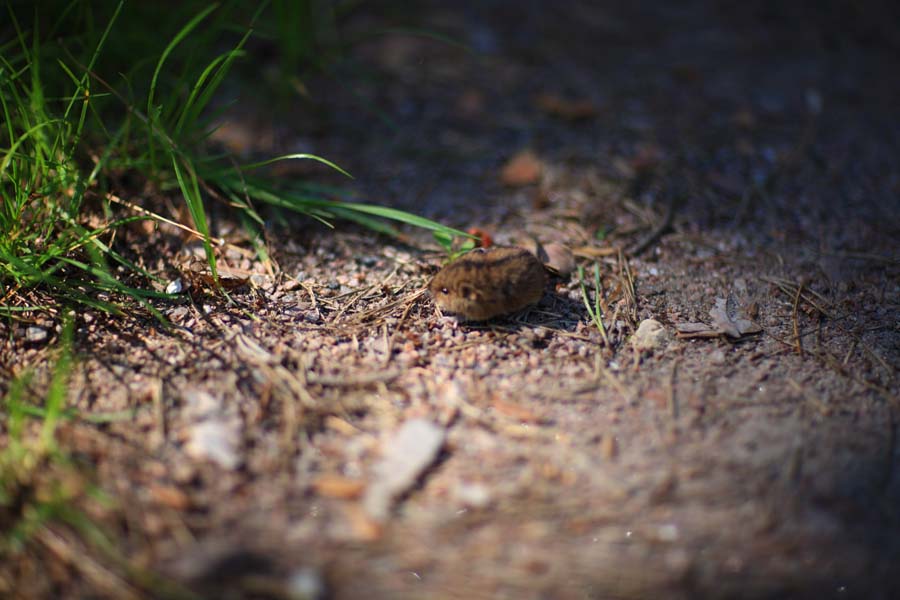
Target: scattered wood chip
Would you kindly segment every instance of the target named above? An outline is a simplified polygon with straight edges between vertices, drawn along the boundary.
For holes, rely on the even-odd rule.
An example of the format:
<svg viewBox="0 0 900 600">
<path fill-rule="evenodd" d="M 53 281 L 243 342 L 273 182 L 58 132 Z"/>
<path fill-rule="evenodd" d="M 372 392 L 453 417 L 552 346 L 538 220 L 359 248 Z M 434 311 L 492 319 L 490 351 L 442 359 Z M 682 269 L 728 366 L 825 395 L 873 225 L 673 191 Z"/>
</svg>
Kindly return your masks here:
<svg viewBox="0 0 900 600">
<path fill-rule="evenodd" d="M 344 524 L 347 530 L 345 535 L 353 540 L 363 542 L 369 542 L 374 541 L 380 538 L 383 532 L 383 528 L 380 522 L 372 518 L 363 507 L 356 503 L 350 503 L 343 507 Z"/>
<path fill-rule="evenodd" d="M 457 99 L 456 104 L 456 110 L 459 115 L 466 118 L 476 118 L 484 113 L 486 101 L 483 93 L 479 90 L 470 88 L 462 92 Z"/>
<path fill-rule="evenodd" d="M 520 404 L 498 398 L 494 398 L 492 403 L 495 410 L 501 414 L 521 422 L 532 423 L 540 423 L 544 421 L 545 417 Z"/>
<path fill-rule="evenodd" d="M 711 328 L 710 326 L 704 323 L 696 322 L 691 323 L 682 323 L 676 324 L 676 330 L 678 334 L 687 336 L 689 335 L 711 333 L 713 337 L 719 336 L 720 332 Z"/>
<path fill-rule="evenodd" d="M 640 147 L 635 155 L 630 159 L 629 163 L 634 172 L 639 174 L 654 170 L 663 160 L 663 153 L 662 149 L 658 144 L 646 144 Z"/>
<path fill-rule="evenodd" d="M 316 494 L 324 497 L 344 499 L 356 499 L 362 496 L 365 487 L 365 483 L 359 480 L 353 479 L 338 475 L 323 475 L 312 481 L 312 487 Z"/>
<path fill-rule="evenodd" d="M 421 475 L 437 457 L 445 439 L 445 430 L 425 419 L 411 419 L 403 424 L 400 428 L 384 445 L 381 459 L 374 467 L 372 480 L 366 492 L 363 502 L 364 508 L 369 516 L 379 521 L 386 520 L 393 502 L 413 486 Z"/>
<path fill-rule="evenodd" d="M 570 99 L 554 93 L 543 93 L 536 96 L 534 100 L 535 106 L 542 111 L 549 115 L 572 121 L 584 120 L 594 117 L 598 114 L 597 108 L 591 100 L 587 99 Z"/>
<path fill-rule="evenodd" d="M 150 485 L 149 490 L 150 496 L 158 503 L 164 506 L 180 511 L 186 510 L 191 504 L 189 496 L 177 487 L 166 485 Z"/>
<path fill-rule="evenodd" d="M 613 460 L 618 454 L 618 445 L 615 436 L 611 434 L 604 434 L 601 439 L 600 444 L 601 456 L 606 460 Z"/>
<path fill-rule="evenodd" d="M 584 258 L 592 259 L 618 255 L 619 248 L 607 246 L 603 247 L 589 246 L 580 246 L 573 249 L 574 256 Z"/>
<path fill-rule="evenodd" d="M 543 164 L 534 152 L 527 150 L 523 150 L 512 157 L 502 168 L 500 174 L 501 182 L 505 185 L 512 187 L 520 187 L 538 183 L 543 173 Z"/>
</svg>

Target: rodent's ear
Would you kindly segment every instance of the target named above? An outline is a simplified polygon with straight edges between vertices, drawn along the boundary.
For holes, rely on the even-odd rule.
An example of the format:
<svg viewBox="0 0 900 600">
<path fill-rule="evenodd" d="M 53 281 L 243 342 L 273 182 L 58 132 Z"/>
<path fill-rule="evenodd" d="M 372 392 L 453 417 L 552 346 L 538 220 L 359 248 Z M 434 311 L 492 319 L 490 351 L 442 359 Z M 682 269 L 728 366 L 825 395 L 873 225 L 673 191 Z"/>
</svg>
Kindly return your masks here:
<svg viewBox="0 0 900 600">
<path fill-rule="evenodd" d="M 477 294 L 474 288 L 470 284 L 462 283 L 459 288 L 460 295 L 464 298 L 470 300 L 474 300 L 477 298 Z"/>
</svg>

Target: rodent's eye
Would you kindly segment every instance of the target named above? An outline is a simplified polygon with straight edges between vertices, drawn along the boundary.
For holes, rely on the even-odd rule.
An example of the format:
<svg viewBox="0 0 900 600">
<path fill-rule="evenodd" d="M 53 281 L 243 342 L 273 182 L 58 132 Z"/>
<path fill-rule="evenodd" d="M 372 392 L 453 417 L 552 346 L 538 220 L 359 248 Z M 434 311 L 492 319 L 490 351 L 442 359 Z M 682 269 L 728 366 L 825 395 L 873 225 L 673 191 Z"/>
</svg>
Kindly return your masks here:
<svg viewBox="0 0 900 600">
<path fill-rule="evenodd" d="M 441 290 L 440 290 L 442 294 L 449 294 L 449 289 L 446 287 L 442 287 Z"/>
</svg>

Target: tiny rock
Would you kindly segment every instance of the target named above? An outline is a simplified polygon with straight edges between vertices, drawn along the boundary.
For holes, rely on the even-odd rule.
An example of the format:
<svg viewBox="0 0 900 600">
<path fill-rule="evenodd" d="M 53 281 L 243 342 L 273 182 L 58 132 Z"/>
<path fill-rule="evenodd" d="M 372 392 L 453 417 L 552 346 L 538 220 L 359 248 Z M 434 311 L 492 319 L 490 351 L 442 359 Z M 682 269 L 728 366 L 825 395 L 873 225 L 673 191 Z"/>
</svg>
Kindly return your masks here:
<svg viewBox="0 0 900 600">
<path fill-rule="evenodd" d="M 32 343 L 36 343 L 41 342 L 47 340 L 48 334 L 46 330 L 42 328 L 34 326 L 31 326 L 26 329 L 25 334 L 25 338 L 27 342 Z"/>
<path fill-rule="evenodd" d="M 635 349 L 642 352 L 663 349 L 667 344 L 669 339 L 669 335 L 666 329 L 660 322 L 653 319 L 645 319 L 639 325 L 637 330 L 632 338 L 632 343 Z"/>
<path fill-rule="evenodd" d="M 327 589 L 322 576 L 319 571 L 311 567 L 305 567 L 297 570 L 289 575 L 287 589 L 287 597 L 291 600 L 321 600 L 327 596 Z"/>
<path fill-rule="evenodd" d="M 177 278 L 168 283 L 165 289 L 165 293 L 170 294 L 177 294 L 183 291 L 184 287 L 183 282 L 181 278 Z"/>
<path fill-rule="evenodd" d="M 240 457 L 238 453 L 240 438 L 236 421 L 213 419 L 193 424 L 190 430 L 190 436 L 185 448 L 186 453 L 195 459 L 204 459 L 209 460 L 228 470 L 235 469 L 240 463 Z"/>
</svg>

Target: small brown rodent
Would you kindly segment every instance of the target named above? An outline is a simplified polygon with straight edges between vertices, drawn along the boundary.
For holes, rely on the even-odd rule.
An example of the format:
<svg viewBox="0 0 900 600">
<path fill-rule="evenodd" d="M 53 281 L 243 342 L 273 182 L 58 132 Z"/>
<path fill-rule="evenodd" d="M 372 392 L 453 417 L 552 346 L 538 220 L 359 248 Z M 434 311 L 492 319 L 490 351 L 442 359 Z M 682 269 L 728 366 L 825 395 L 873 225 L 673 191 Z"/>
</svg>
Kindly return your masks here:
<svg viewBox="0 0 900 600">
<path fill-rule="evenodd" d="M 467 253 L 441 269 L 434 277 L 428 287 L 436 304 L 444 311 L 457 314 L 468 320 L 479 321 L 515 312 L 541 300 L 547 281 L 547 273 L 541 262 L 531 253 L 523 248 L 509 247 L 494 247 L 487 249 L 479 248 Z"/>
</svg>

